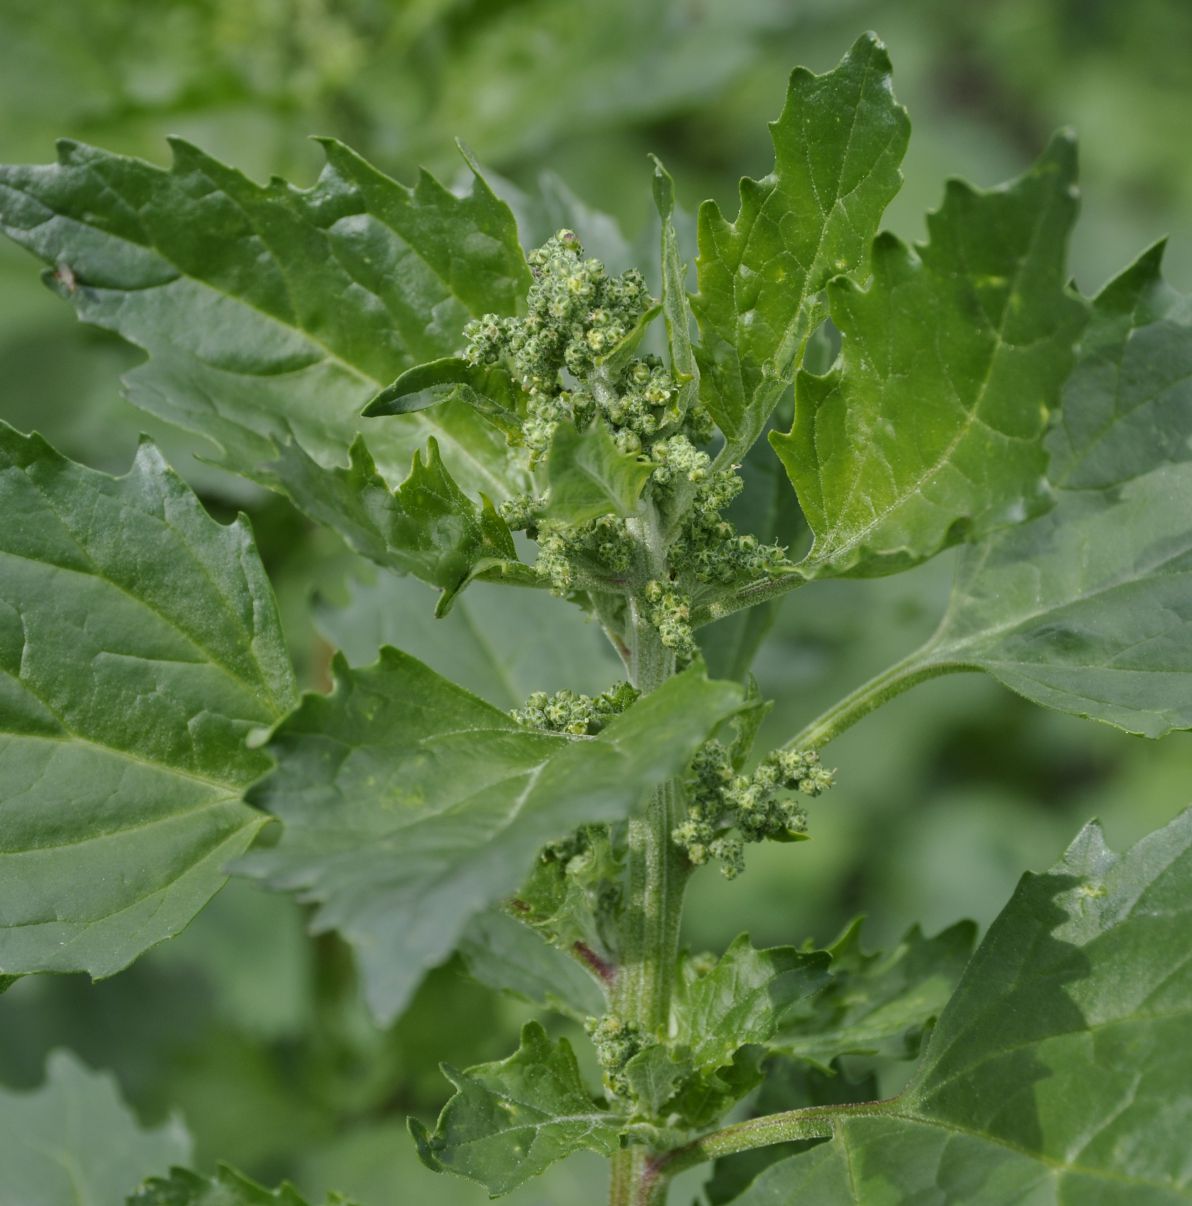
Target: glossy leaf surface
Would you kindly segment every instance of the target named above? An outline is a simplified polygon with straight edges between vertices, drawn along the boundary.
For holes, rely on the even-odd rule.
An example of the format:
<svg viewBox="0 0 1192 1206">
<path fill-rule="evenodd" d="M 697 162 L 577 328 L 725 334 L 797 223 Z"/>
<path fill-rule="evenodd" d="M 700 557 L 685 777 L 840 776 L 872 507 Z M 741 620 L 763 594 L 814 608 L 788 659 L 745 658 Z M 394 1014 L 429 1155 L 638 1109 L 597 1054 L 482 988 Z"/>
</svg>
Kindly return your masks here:
<svg viewBox="0 0 1192 1206">
<path fill-rule="evenodd" d="M 265 819 L 242 801 L 244 789 L 270 767 L 268 755 L 247 745 L 252 731 L 273 724 L 297 699 L 272 593 L 244 519 L 226 527 L 213 521 L 151 445 L 143 444 L 128 475 L 116 479 L 65 460 L 39 438 L 0 429 L 0 728 L 0 972 L 85 971 L 96 977 L 112 975 L 153 944 L 178 932 L 225 882 L 224 866 L 245 850 Z"/>
</svg>

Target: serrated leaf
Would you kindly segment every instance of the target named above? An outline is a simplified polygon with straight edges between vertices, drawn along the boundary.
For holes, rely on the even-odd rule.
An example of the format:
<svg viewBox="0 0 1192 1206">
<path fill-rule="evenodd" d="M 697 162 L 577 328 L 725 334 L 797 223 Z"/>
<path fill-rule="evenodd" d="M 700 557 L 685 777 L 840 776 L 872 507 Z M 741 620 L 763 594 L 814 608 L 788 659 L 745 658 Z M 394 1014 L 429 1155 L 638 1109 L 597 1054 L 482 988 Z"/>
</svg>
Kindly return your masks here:
<svg viewBox="0 0 1192 1206">
<path fill-rule="evenodd" d="M 45 1084 L 31 1092 L 0 1089 L 0 1206 L 60 1206 L 64 1203 L 85 1203 L 89 1206 L 123 1206 L 126 1196 L 144 1176 L 166 1171 L 173 1164 L 191 1159 L 191 1142 L 181 1122 L 176 1117 L 151 1130 L 142 1128 L 123 1101 L 111 1074 L 93 1072 L 68 1051 L 56 1051 L 48 1057 Z"/>
<path fill-rule="evenodd" d="M 598 1105 L 582 1083 L 574 1055 L 566 1038 L 552 1042 L 538 1023 L 530 1022 L 523 1028 L 519 1050 L 505 1060 L 473 1067 L 461 1073 L 444 1068 L 457 1090 L 440 1115 L 433 1134 L 411 1119 L 411 1127 L 424 1163 L 436 1171 L 450 1171 L 480 1182 L 495 1196 L 506 1193 L 572 1153 L 587 1149 L 610 1157 L 617 1149 L 622 1119 Z"/>
<path fill-rule="evenodd" d="M 616 446 L 606 425 L 598 419 L 582 432 L 570 421 L 559 422 L 555 430 L 547 457 L 546 470 L 548 485 L 547 501 L 542 511 L 542 517 L 570 524 L 580 524 L 610 513 L 624 517 L 634 514 L 641 493 L 653 470 L 653 466 L 632 453 L 623 453 Z"/>
<path fill-rule="evenodd" d="M 301 190 L 277 179 L 262 187 L 181 140 L 173 140 L 170 170 L 70 142 L 61 143 L 57 164 L 0 167 L 0 229 L 57 270 L 59 287 L 84 321 L 116 331 L 150 355 L 125 381 L 133 404 L 215 443 L 224 467 L 289 493 L 301 508 L 308 499 L 275 462 L 288 441 L 322 467 L 343 467 L 360 426 L 359 411 L 377 391 L 420 362 L 454 354 L 467 317 L 487 312 L 514 313 L 530 282 L 511 213 L 477 176 L 469 193 L 457 198 L 424 172 L 413 189 L 400 186 L 334 140 L 323 140 L 327 163 L 315 186 Z M 504 437 L 468 406 L 459 402 L 372 426 L 368 445 L 383 477 L 395 485 L 404 476 L 413 453 L 436 435 L 463 490 L 501 497 L 508 488 Z M 69 288 L 62 284 L 61 265 L 69 267 Z"/>
<path fill-rule="evenodd" d="M 904 1202 L 998 1206 L 1008 1202 L 1177 1203 L 1192 1200 L 1192 1174 L 1186 1141 L 1192 1040 L 1192 809 L 1121 856 L 1109 851 L 1096 824 L 1086 828 L 1059 863 L 1044 875 L 1026 875 L 979 948 L 929 1041 L 924 1059 L 907 1090 L 891 1101 L 834 1117 L 832 1141 L 772 1166 L 737 1200 L 740 1206 Z"/>
<path fill-rule="evenodd" d="M 463 932 L 459 949 L 470 975 L 490 987 L 511 993 L 534 1004 L 548 1007 L 582 1022 L 605 1012 L 607 1004 L 601 983 L 575 959 L 553 946 L 531 928 L 500 910 L 490 909 L 476 915 Z"/>
<path fill-rule="evenodd" d="M 908 1048 L 907 1041 L 939 1015 L 954 989 L 970 957 L 977 931 L 972 922 L 960 922 L 930 939 L 915 925 L 889 953 L 866 953 L 860 945 L 861 924 L 855 921 L 826 952 L 831 958 L 829 983 L 794 1014 L 790 1015 L 782 1033 L 771 1042 L 771 1047 L 826 1066 L 839 1055 L 877 1052 L 901 1058 L 917 1054 L 917 1045 Z"/>
<path fill-rule="evenodd" d="M 252 800 L 284 820 L 278 845 L 256 852 L 241 864 L 245 872 L 317 903 L 316 929 L 338 929 L 358 951 L 368 1001 L 379 1019 L 390 1020 L 401 1010 L 425 970 L 448 957 L 470 917 L 515 890 L 540 847 L 584 823 L 618 819 L 633 809 L 648 789 L 680 771 L 712 729 L 739 706 L 740 690 L 689 670 L 641 700 L 594 739 L 571 739 L 522 729 L 507 715 L 442 679 L 411 657 L 385 648 L 377 665 L 357 672 L 337 658 L 331 696 L 310 695 L 276 731 L 268 747 L 280 765 L 252 794 Z"/>
<path fill-rule="evenodd" d="M 742 179 L 739 215 L 734 223 L 727 222 L 715 202 L 705 202 L 699 213 L 698 293 L 692 300 L 703 340 L 699 352 L 702 396 L 737 457 L 755 441 L 800 363 L 807 340 L 825 314 L 818 296 L 830 279 L 842 273 L 866 276 L 871 243 L 884 209 L 901 185 L 899 167 L 910 131 L 905 112 L 894 100 L 888 55 L 878 39 L 865 34 L 833 71 L 817 76 L 801 68 L 792 72 L 783 113 L 770 127 L 775 149 L 775 169 L 762 180 Z"/>
<path fill-rule="evenodd" d="M 815 540 L 800 570 L 807 576 L 884 574 L 907 568 L 962 539 L 979 539 L 991 530 L 1042 512 L 1050 502 L 1045 481 L 1047 457 L 1042 440 L 1049 414 L 1072 363 L 1072 346 L 1085 321 L 1085 306 L 1066 286 L 1065 247 L 1075 215 L 1075 147 L 1070 137 L 1061 133 L 1031 170 L 1008 186 L 982 192 L 952 180 L 941 209 L 928 217 L 929 242 L 913 252 L 889 234 L 874 243 L 872 283 L 865 290 L 846 280 L 829 287 L 832 319 L 843 335 L 841 359 L 826 376 L 798 375 L 793 430 L 770 438 L 794 485 Z"/>
<path fill-rule="evenodd" d="M 0 970 L 6 973 L 86 971 L 96 978 L 113 974 L 155 943 L 178 932 L 225 882 L 224 865 L 244 851 L 265 819 L 242 801 L 245 788 L 272 765 L 266 753 L 247 747 L 252 731 L 272 724 L 296 702 L 294 684 L 270 588 L 243 518 L 228 527 L 215 523 L 151 445 L 143 444 L 128 475 L 116 479 L 69 462 L 40 439 L 0 427 L 0 671 Z"/>
<path fill-rule="evenodd" d="M 940 630 L 917 658 L 922 667 L 978 667 L 1038 703 L 1152 737 L 1192 725 L 1192 619 L 1187 603 L 1192 554 L 1192 316 L 1188 302 L 1164 287 L 1159 274 L 1160 249 L 1152 249 L 1098 296 L 1077 367 L 1064 391 L 1063 420 L 1050 439 L 1056 466 L 1057 504 L 1051 512 L 1033 522 L 999 534 L 965 554 L 958 567 L 950 608 Z"/>
<path fill-rule="evenodd" d="M 457 593 L 480 571 L 502 565 L 533 578 L 527 567 L 517 568 L 517 557 L 509 527 L 486 498 L 478 506 L 462 492 L 442 462 L 437 442 L 432 438 L 423 454 L 415 453 L 409 474 L 394 491 L 380 475 L 361 436 L 352 444 L 348 468 L 324 468 L 291 441 L 282 448 L 278 462 L 290 483 L 302 491 L 307 515 L 339 531 L 355 549 L 381 565 L 412 574 L 443 591 L 438 610 L 445 613 Z"/>
<path fill-rule="evenodd" d="M 207 1177 L 182 1168 L 173 1168 L 168 1178 L 152 1178 L 139 1191 L 128 1198 L 126 1206 L 308 1206 L 308 1202 L 288 1181 L 276 1190 L 269 1190 L 226 1165 L 220 1165 L 214 1177 Z M 326 1198 L 326 1206 L 353 1206 L 350 1202 L 337 1193 Z"/>
<path fill-rule="evenodd" d="M 802 952 L 793 947 L 753 948 L 746 934 L 739 935 L 711 969 L 697 976 L 686 975 L 674 1010 L 678 1040 L 688 1045 L 695 1067 L 708 1071 L 728 1063 L 735 1052 L 744 1045 L 765 1043 L 781 1030 L 802 1001 L 828 983 L 829 956 L 823 952 Z"/>
</svg>

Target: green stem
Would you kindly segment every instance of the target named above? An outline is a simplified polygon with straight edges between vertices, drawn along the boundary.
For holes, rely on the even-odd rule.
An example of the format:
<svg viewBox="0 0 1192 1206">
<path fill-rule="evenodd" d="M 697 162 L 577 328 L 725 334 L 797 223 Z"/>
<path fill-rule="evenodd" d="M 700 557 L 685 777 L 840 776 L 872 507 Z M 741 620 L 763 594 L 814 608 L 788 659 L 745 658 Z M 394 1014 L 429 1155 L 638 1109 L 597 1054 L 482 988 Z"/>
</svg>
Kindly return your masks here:
<svg viewBox="0 0 1192 1206">
<path fill-rule="evenodd" d="M 974 669 L 969 665 L 931 660 L 932 647 L 930 642 L 872 678 L 835 704 L 806 726 L 785 744 L 788 749 L 820 749 L 868 714 L 916 684 L 934 677 Z"/>
</svg>

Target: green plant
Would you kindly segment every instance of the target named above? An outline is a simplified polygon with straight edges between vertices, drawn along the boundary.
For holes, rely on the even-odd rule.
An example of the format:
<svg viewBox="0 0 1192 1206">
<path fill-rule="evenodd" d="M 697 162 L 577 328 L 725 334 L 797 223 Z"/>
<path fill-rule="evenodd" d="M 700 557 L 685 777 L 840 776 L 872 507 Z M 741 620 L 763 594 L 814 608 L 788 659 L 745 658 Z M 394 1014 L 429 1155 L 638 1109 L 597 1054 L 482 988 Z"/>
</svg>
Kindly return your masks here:
<svg viewBox="0 0 1192 1206">
<path fill-rule="evenodd" d="M 735 222 L 709 202 L 698 213 L 697 291 L 689 297 L 669 175 L 654 165 L 661 240 L 658 298 L 638 271 L 611 272 L 566 228 L 526 256 L 511 212 L 479 174 L 461 196 L 426 175 L 406 190 L 333 141 L 315 187 L 259 186 L 180 141 L 170 171 L 66 142 L 54 166 L 0 169 L 0 224 L 48 264 L 47 279 L 87 321 L 114 330 L 149 353 L 126 381 L 133 404 L 210 441 L 218 464 L 276 491 L 372 561 L 435 586 L 441 617 L 477 582 L 560 596 L 599 624 L 624 664 L 625 681 L 594 691 L 537 692 L 507 712 L 390 647 L 363 670 L 336 659 L 333 692 L 298 697 L 269 585 L 245 522 L 218 525 L 149 444 L 119 480 L 68 462 L 39 438 L 0 428 L 1 665 L 0 973 L 114 972 L 185 926 L 234 871 L 314 904 L 313 928 L 338 931 L 355 949 L 368 1002 L 381 1022 L 396 1017 L 425 973 L 459 949 L 474 975 L 587 1029 L 602 1087 L 594 1093 L 564 1032 L 530 1021 L 509 1058 L 448 1073 L 456 1089 L 433 1130 L 411 1123 L 422 1160 L 503 1193 L 581 1148 L 610 1157 L 613 1206 L 662 1202 L 672 1174 L 713 1159 L 712 1202 L 1184 1200 L 1191 1194 L 1181 1123 L 1188 1112 L 1192 812 L 1117 857 L 1091 825 L 1045 876 L 1027 876 L 972 958 L 970 926 L 869 955 L 854 925 L 833 946 L 755 949 L 744 934 L 718 956 L 682 948 L 684 884 L 707 863 L 735 878 L 755 842 L 805 839 L 805 806 L 833 786 L 822 749 L 877 706 L 933 675 L 982 669 L 1032 701 L 1152 737 L 1191 727 L 1192 308 L 1160 279 L 1156 247 L 1088 302 L 1065 281 L 1065 241 L 1076 214 L 1074 144 L 1062 134 L 1018 181 L 986 192 L 953 181 L 919 248 L 877 233 L 909 135 L 882 46 L 867 36 L 828 74 L 793 73 L 769 176 L 744 182 Z M 895 574 L 959 545 L 954 597 L 936 635 L 773 750 L 753 749 L 767 705 L 747 671 L 777 599 L 823 579 Z M 2 1163 L 29 1196 L 61 1173 L 44 1152 L 63 1142 L 56 1120 L 84 1100 L 125 1158 L 70 1154 L 102 1200 L 188 1156 L 175 1130 L 139 1136 L 100 1083 L 65 1059 L 37 1099 L 0 1098 Z M 138 1204 L 297 1201 L 228 1171 L 154 1176 L 129 1200 Z M 904 1088 L 881 1098 L 873 1073 L 917 1057 Z M 790 479 L 772 491 L 774 454 Z"/>
</svg>

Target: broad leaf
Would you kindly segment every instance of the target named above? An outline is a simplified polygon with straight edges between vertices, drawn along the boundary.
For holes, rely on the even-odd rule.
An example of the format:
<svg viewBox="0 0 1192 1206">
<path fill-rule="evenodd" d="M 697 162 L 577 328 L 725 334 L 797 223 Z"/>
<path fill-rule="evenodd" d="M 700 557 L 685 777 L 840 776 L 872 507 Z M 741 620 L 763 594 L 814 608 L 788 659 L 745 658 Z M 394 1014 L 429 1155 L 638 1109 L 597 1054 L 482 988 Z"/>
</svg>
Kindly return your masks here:
<svg viewBox="0 0 1192 1206">
<path fill-rule="evenodd" d="M 426 607 L 426 587 L 412 579 L 381 571 L 372 583 L 354 585 L 349 603 L 340 609 L 323 604 L 318 611 L 318 625 L 333 646 L 342 650 L 353 666 L 372 664 L 381 646 L 389 644 L 418 651 L 419 657 L 438 673 L 501 707 L 521 706 L 532 692 L 568 689 L 597 695 L 625 672 L 623 666 L 597 625 L 575 608 L 560 606 L 556 598 L 538 590 L 515 590 L 479 582 L 458 600 L 448 616 L 435 620 Z"/>
<path fill-rule="evenodd" d="M 573 739 L 522 729 L 507 715 L 441 678 L 414 659 L 387 647 L 376 665 L 356 672 L 337 658 L 332 696 L 310 695 L 276 732 L 269 747 L 280 765 L 251 798 L 284 821 L 278 845 L 255 853 L 242 865 L 246 872 L 317 903 L 316 929 L 338 929 L 358 951 L 368 1001 L 379 1018 L 389 1021 L 401 1010 L 425 970 L 443 961 L 456 945 L 469 918 L 516 889 L 539 848 L 583 823 L 624 818 L 653 785 L 678 773 L 712 729 L 740 705 L 740 690 L 690 670 L 643 699 L 593 739 Z"/>
<path fill-rule="evenodd" d="M 444 1108 L 433 1133 L 411 1118 L 410 1125 L 423 1161 L 435 1171 L 447 1170 L 482 1183 L 493 1196 L 506 1193 L 570 1154 L 587 1149 L 611 1157 L 618 1148 L 621 1119 L 597 1105 L 582 1083 L 574 1055 L 566 1038 L 552 1042 L 538 1023 L 530 1022 L 524 1027 L 518 1052 L 503 1061 L 479 1065 L 461 1073 L 444 1067 L 457 1091 Z"/>
<path fill-rule="evenodd" d="M 244 519 L 226 527 L 214 522 L 152 446 L 143 444 L 128 475 L 117 479 L 68 462 L 40 439 L 0 427 L 0 725 L 0 973 L 87 971 L 96 977 L 112 975 L 149 947 L 181 930 L 225 881 L 224 866 L 246 849 L 265 818 L 243 802 L 244 789 L 271 766 L 268 755 L 247 745 L 253 730 L 274 724 L 297 700 L 271 591 Z"/>
<path fill-rule="evenodd" d="M 26 1093 L 0 1089 L 0 1206 L 60 1206 L 64 1203 L 84 1203 L 88 1206 L 123 1206 L 126 1196 L 146 1176 L 167 1171 L 171 1165 L 191 1159 L 191 1140 L 176 1117 L 151 1130 L 143 1129 L 123 1102 L 111 1074 L 93 1072 L 66 1050 L 49 1055 L 44 1086 Z"/>
<path fill-rule="evenodd" d="M 636 455 L 619 451 L 606 425 L 598 420 L 582 432 L 570 421 L 560 422 L 555 430 L 548 453 L 546 471 L 548 486 L 547 501 L 542 513 L 545 518 L 572 524 L 579 524 L 604 515 L 630 516 L 635 512 L 640 495 L 653 470 L 653 466 Z"/>
<path fill-rule="evenodd" d="M 863 35 L 834 70 L 818 77 L 801 68 L 792 72 L 783 114 L 770 126 L 775 149 L 775 169 L 762 180 L 742 179 L 739 217 L 730 224 L 713 201 L 704 203 L 699 214 L 698 295 L 692 299 L 703 341 L 699 353 L 703 397 L 737 457 L 743 454 L 763 430 L 767 418 L 801 362 L 806 342 L 825 314 L 818 297 L 830 278 L 842 274 L 867 275 L 871 243 L 881 216 L 902 182 L 899 167 L 910 132 L 905 111 L 894 101 L 887 51 L 872 35 Z"/>
<path fill-rule="evenodd" d="M 371 397 L 411 366 L 455 353 L 464 323 L 472 314 L 514 312 L 530 281 L 510 212 L 477 177 L 469 193 L 457 198 L 424 173 L 414 188 L 401 187 L 334 140 L 323 140 L 327 163 L 316 185 L 303 191 L 277 179 L 262 187 L 178 139 L 169 171 L 71 142 L 60 143 L 58 163 L 40 167 L 0 167 L 0 229 L 57 270 L 53 280 L 83 320 L 118 332 L 150 355 L 126 378 L 132 403 L 217 445 L 223 466 L 286 491 L 305 509 L 306 493 L 275 463 L 288 440 L 321 466 L 343 466 L 360 425 L 359 411 Z M 462 489 L 501 497 L 507 490 L 504 437 L 464 403 L 371 425 L 368 444 L 382 476 L 394 486 L 406 475 L 412 454 L 435 434 Z"/>
<path fill-rule="evenodd" d="M 887 953 L 866 953 L 860 945 L 861 924 L 854 922 L 827 951 L 831 958 L 829 983 L 789 1017 L 783 1032 L 769 1044 L 774 1048 L 826 1066 L 839 1055 L 876 1052 L 903 1057 L 916 1055 L 918 1034 L 936 1018 L 951 995 L 969 959 L 977 931 L 971 922 L 960 922 L 928 940 L 916 926 L 911 929 L 897 946 Z"/>
<path fill-rule="evenodd" d="M 443 465 L 436 440 L 431 439 L 424 454 L 415 453 L 409 474 L 396 491 L 378 474 L 363 438 L 358 437 L 351 447 L 348 468 L 324 468 L 292 442 L 283 446 L 278 463 L 290 485 L 302 494 L 306 514 L 338 531 L 354 548 L 376 562 L 414 575 L 441 590 L 440 614 L 448 610 L 456 594 L 479 572 L 507 567 L 510 573 L 534 580 L 532 572 L 518 563 L 509 527 L 485 497 L 478 506 L 464 494 Z"/>
<path fill-rule="evenodd" d="M 865 289 L 842 279 L 829 288 L 833 321 L 842 333 L 842 357 L 827 375 L 799 374 L 792 432 L 769 437 L 787 470 L 816 540 L 801 569 L 806 576 L 884 574 L 904 569 L 963 539 L 973 539 L 1044 510 L 1050 501 L 1044 478 L 1048 458 L 1042 440 L 1049 413 L 1072 363 L 1071 348 L 1084 322 L 1085 306 L 1066 286 L 1065 246 L 1075 215 L 1075 147 L 1069 136 L 1059 135 L 1033 169 L 1009 186 L 982 192 L 952 180 L 942 208 L 928 217 L 930 241 L 913 252 L 889 234 L 874 243 L 873 282 Z"/>
<path fill-rule="evenodd" d="M 951 604 L 941 629 L 915 661 L 925 667 L 979 667 L 1036 702 L 1152 737 L 1192 726 L 1192 614 L 1187 603 L 1192 557 L 1192 315 L 1187 301 L 1166 289 L 1159 276 L 1159 250 L 1155 248 L 1099 295 L 1076 370 L 1064 392 L 1063 422 L 1052 435 L 1058 502 L 1050 514 L 997 536 L 967 553 L 959 564 Z"/>
<path fill-rule="evenodd" d="M 1187 1087 L 1192 1067 L 1192 809 L 1120 857 L 1108 850 L 1097 825 L 1087 827 L 1059 863 L 1043 876 L 1027 875 L 979 948 L 929 1042 L 924 1060 L 907 1090 L 891 1101 L 836 1115 L 831 1142 L 773 1166 L 737 1201 L 743 1206 L 784 1206 L 788 1203 L 963 1203 L 1051 1202 L 1171 1204 L 1192 1199 Z"/>
<path fill-rule="evenodd" d="M 581 1022 L 605 1012 L 607 1005 L 602 985 L 579 961 L 550 944 L 537 932 L 501 910 L 489 909 L 475 916 L 462 935 L 459 949 L 470 975 L 492 988 L 509 992 L 523 999 L 568 1015 Z"/>
<path fill-rule="evenodd" d="M 182 1168 L 174 1168 L 167 1178 L 152 1178 L 136 1193 L 128 1198 L 126 1206 L 309 1206 L 307 1200 L 288 1182 L 276 1190 L 269 1190 L 225 1165 L 220 1165 L 214 1177 L 206 1177 Z M 326 1201 L 326 1206 L 351 1206 L 348 1200 L 337 1194 L 332 1194 Z"/>
</svg>

